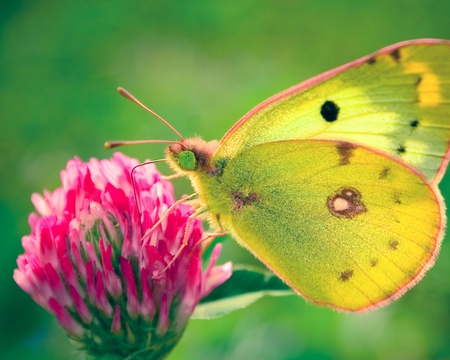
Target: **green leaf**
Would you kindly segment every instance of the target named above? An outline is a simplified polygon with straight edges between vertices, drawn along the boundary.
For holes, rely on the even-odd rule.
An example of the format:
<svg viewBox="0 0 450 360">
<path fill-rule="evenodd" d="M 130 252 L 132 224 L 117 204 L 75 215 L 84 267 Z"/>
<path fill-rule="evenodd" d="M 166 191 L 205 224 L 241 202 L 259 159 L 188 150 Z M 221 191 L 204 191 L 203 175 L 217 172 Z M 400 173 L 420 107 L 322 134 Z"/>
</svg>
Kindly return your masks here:
<svg viewBox="0 0 450 360">
<path fill-rule="evenodd" d="M 251 304 L 265 295 L 282 296 L 294 294 L 294 292 L 276 276 L 271 272 L 267 270 L 249 266 L 234 265 L 232 276 L 224 283 L 216 288 L 207 296 L 200 301 L 191 318 L 200 319 L 208 319 L 218 317 L 239 309 L 243 308 Z"/>
</svg>

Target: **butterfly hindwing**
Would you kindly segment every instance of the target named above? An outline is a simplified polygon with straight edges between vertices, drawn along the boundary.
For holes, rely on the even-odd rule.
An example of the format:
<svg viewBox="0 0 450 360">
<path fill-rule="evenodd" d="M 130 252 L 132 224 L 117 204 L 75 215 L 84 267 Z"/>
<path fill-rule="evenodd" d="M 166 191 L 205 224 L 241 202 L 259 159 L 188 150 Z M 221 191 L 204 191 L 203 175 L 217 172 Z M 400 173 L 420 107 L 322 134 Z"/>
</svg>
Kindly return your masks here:
<svg viewBox="0 0 450 360">
<path fill-rule="evenodd" d="M 390 156 L 351 143 L 322 140 L 304 140 L 300 141 L 280 141 L 259 145 L 242 152 L 227 165 L 221 177 L 210 183 L 203 194 L 212 214 L 220 214 L 220 222 L 241 244 L 252 252 L 299 293 L 317 303 L 324 304 L 343 310 L 358 311 L 378 306 L 400 295 L 416 282 L 434 261 L 443 233 L 443 206 L 438 190 L 427 184 L 423 176 L 404 163 Z"/>
<path fill-rule="evenodd" d="M 309 80 L 272 97 L 256 107 L 241 119 L 224 137 L 217 153 L 219 157 L 232 158 L 249 147 L 271 141 L 291 139 L 331 139 L 351 142 L 380 150 L 401 158 L 424 174 L 427 179 L 437 183 L 441 178 L 447 163 L 448 144 L 450 137 L 450 42 L 442 40 L 419 40 L 398 44 Z"/>
</svg>

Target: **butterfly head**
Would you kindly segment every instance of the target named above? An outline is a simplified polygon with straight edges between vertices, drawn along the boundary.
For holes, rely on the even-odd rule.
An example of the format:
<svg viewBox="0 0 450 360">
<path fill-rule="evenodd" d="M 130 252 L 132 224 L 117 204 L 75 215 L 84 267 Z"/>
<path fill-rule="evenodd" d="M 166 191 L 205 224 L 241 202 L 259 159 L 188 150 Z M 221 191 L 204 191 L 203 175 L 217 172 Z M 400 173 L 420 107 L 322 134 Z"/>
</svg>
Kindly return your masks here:
<svg viewBox="0 0 450 360">
<path fill-rule="evenodd" d="M 202 172 L 212 176 L 217 175 L 217 169 L 212 162 L 212 158 L 217 149 L 219 144 L 216 140 L 207 142 L 198 137 L 185 139 L 168 146 L 166 150 L 166 159 L 172 169 L 176 172 L 186 173 L 193 172 Z"/>
</svg>

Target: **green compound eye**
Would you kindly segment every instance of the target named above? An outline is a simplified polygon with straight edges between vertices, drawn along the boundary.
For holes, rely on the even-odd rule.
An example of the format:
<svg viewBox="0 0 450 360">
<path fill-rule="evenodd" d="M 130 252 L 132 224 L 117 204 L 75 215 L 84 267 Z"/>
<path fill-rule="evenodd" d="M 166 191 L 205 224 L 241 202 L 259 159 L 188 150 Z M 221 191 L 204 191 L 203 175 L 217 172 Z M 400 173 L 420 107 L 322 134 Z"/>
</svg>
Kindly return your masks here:
<svg viewBox="0 0 450 360">
<path fill-rule="evenodd" d="M 179 153 L 179 164 L 182 169 L 188 171 L 195 171 L 197 168 L 197 160 L 195 157 L 194 153 L 191 151 L 183 151 Z"/>
</svg>

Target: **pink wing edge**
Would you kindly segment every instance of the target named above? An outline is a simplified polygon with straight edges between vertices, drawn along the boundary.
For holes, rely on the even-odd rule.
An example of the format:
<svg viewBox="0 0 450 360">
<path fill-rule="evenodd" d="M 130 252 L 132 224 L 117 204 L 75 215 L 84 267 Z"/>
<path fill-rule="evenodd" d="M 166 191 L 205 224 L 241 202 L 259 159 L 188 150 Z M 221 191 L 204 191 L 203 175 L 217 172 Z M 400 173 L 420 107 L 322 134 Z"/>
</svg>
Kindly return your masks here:
<svg viewBox="0 0 450 360">
<path fill-rule="evenodd" d="M 373 58 L 380 55 L 390 53 L 402 47 L 418 44 L 428 45 L 439 44 L 450 45 L 450 40 L 427 38 L 422 39 L 410 40 L 401 42 L 385 47 L 373 53 L 356 60 L 320 74 L 291 87 L 272 96 L 256 106 L 252 109 L 233 125 L 222 138 L 220 141 L 220 145 L 239 127 L 256 113 L 262 109 L 286 97 L 305 90 L 342 72 L 349 69 L 358 67 Z M 437 173 L 433 179 L 432 184 L 438 184 L 442 178 L 448 165 L 450 154 L 450 142 L 446 152 L 446 153 Z"/>
<path fill-rule="evenodd" d="M 369 151 L 392 159 L 399 163 L 414 173 L 421 178 L 431 191 L 439 207 L 439 227 L 436 235 L 434 239 L 434 247 L 428 258 L 411 279 L 411 280 L 402 285 L 398 290 L 386 298 L 372 303 L 365 307 L 359 309 L 353 310 L 336 306 L 330 303 L 318 301 L 304 294 L 287 281 L 273 268 L 251 250 L 250 251 L 273 272 L 298 294 L 308 301 L 316 305 L 326 307 L 346 313 L 364 313 L 387 305 L 393 301 L 399 298 L 411 288 L 415 286 L 424 276 L 429 269 L 434 265 L 440 250 L 445 233 L 446 223 L 446 218 L 445 214 L 446 208 L 444 200 L 437 186 L 438 182 L 429 182 L 422 173 L 402 160 L 387 153 L 377 150 L 371 148 L 365 147 Z M 337 141 L 335 140 L 326 140 L 318 139 L 314 141 Z M 441 166 L 440 171 L 445 172 L 445 167 Z M 448 162 L 448 153 L 446 159 L 446 165 Z"/>
</svg>

